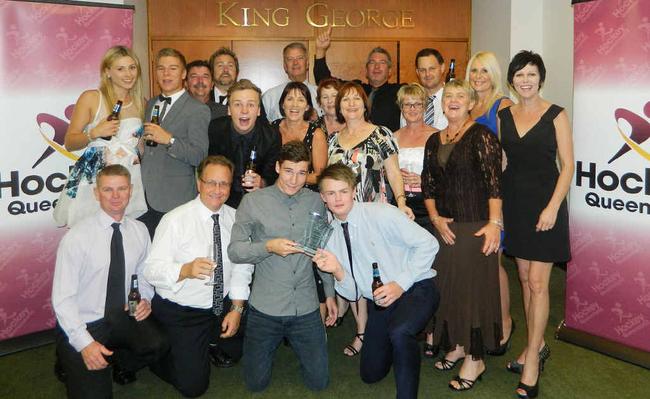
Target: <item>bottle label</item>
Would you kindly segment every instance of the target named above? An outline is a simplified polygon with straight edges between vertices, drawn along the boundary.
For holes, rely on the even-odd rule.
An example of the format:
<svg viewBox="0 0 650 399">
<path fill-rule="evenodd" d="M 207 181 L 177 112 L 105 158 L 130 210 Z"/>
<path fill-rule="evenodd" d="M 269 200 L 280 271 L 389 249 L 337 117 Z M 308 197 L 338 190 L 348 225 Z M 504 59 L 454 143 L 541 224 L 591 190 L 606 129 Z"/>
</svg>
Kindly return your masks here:
<svg viewBox="0 0 650 399">
<path fill-rule="evenodd" d="M 136 300 L 129 300 L 128 303 L 128 310 L 129 316 L 135 317 L 137 306 L 139 302 Z"/>
</svg>

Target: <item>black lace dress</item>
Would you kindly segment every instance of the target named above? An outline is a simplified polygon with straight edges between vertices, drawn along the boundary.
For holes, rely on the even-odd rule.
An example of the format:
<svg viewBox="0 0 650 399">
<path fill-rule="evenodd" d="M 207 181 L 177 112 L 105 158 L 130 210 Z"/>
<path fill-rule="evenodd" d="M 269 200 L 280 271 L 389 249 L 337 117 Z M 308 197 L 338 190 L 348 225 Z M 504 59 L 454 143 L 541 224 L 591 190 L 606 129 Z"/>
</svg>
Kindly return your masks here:
<svg viewBox="0 0 650 399">
<path fill-rule="evenodd" d="M 475 123 L 466 132 L 457 143 L 444 145 L 440 142 L 440 133 L 434 133 L 426 142 L 422 178 L 422 186 L 425 199 L 434 199 L 439 215 L 455 220 L 449 225 L 456 237 L 453 245 L 446 245 L 436 230 L 435 235 L 441 246 L 434 263 L 434 268 L 437 272 L 437 284 L 441 296 L 434 329 L 434 341 L 447 351 L 454 349 L 456 345 L 464 346 L 465 352 L 477 359 L 483 358 L 485 351 L 496 349 L 501 339 L 501 317 L 497 254 L 486 256 L 481 252 L 484 240 L 483 236 L 475 238 L 474 234 L 488 222 L 489 209 L 487 201 L 491 198 L 501 198 L 501 147 L 495 135 L 486 127 Z"/>
</svg>

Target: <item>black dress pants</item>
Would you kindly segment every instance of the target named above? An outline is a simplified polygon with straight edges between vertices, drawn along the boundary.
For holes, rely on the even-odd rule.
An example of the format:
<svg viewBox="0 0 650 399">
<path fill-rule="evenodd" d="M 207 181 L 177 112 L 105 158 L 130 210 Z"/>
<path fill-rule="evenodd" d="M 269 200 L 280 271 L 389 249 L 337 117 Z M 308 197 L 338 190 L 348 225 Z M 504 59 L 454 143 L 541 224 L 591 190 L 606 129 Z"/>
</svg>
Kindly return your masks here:
<svg viewBox="0 0 650 399">
<path fill-rule="evenodd" d="M 116 363 L 125 370 L 136 371 L 164 356 L 169 348 L 168 342 L 157 322 L 151 316 L 139 322 L 128 316 L 126 311 L 112 317 L 103 318 L 87 324 L 87 330 L 94 339 L 114 352 L 108 360 L 110 364 Z M 68 337 L 57 324 L 56 333 L 56 351 L 62 366 L 67 375 L 66 384 L 68 398 L 112 398 L 112 366 L 107 367 L 101 370 L 88 370 L 80 353 L 75 350 L 69 343 Z"/>
<path fill-rule="evenodd" d="M 171 384 L 185 397 L 197 397 L 205 393 L 209 385 L 210 367 L 208 352 L 208 345 L 220 329 L 219 318 L 213 314 L 211 309 L 203 309 L 184 306 L 155 295 L 152 301 L 152 305 L 154 317 L 159 321 L 170 342 L 170 351 L 163 359 L 151 366 L 151 370 L 162 379 Z M 224 301 L 224 309 L 228 309 L 227 305 Z"/>
</svg>

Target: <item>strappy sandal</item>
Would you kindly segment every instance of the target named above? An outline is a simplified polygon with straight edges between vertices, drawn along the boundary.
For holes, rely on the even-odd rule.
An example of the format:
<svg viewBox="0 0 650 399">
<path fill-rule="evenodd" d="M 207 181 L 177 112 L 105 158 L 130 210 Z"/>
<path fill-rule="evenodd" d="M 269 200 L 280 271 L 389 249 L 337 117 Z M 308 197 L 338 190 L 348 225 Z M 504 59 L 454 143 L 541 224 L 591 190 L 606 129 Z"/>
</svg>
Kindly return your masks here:
<svg viewBox="0 0 650 399">
<path fill-rule="evenodd" d="M 443 357 L 438 361 L 434 363 L 434 368 L 441 371 L 448 371 L 454 369 L 455 367 L 459 362 L 462 358 L 460 358 L 454 361 L 452 361 L 444 357 Z"/>
<path fill-rule="evenodd" d="M 469 390 L 473 388 L 476 382 L 482 380 L 482 376 L 485 372 L 485 370 L 477 376 L 475 380 L 471 380 L 462 378 L 458 375 L 454 377 L 452 381 L 456 381 L 458 383 L 458 387 L 455 387 L 451 382 L 448 384 L 449 388 L 455 391 L 459 392 Z"/>
<path fill-rule="evenodd" d="M 353 342 L 345 346 L 344 350 L 344 354 L 349 357 L 353 357 L 359 354 L 361 350 L 358 350 L 351 344 L 354 343 L 354 339 Z M 359 340 L 363 345 L 363 339 L 364 333 L 359 333 L 355 334 L 355 339 L 359 339 Z M 345 352 L 345 350 L 347 350 L 352 354 L 348 354 L 348 352 Z"/>
<path fill-rule="evenodd" d="M 437 355 L 439 351 L 439 347 L 436 345 L 430 344 L 425 342 L 423 346 L 423 356 L 426 358 L 433 358 Z"/>
</svg>

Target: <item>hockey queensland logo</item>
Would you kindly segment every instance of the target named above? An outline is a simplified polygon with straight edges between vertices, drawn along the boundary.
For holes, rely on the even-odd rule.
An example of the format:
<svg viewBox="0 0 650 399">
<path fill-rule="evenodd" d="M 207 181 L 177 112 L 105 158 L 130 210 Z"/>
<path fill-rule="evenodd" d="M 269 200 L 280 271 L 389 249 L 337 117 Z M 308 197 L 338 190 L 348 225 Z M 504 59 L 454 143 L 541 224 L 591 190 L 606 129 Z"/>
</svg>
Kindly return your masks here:
<svg viewBox="0 0 650 399">
<path fill-rule="evenodd" d="M 576 161 L 575 186 L 587 191 L 584 196 L 584 202 L 588 207 L 610 212 L 622 212 L 650 216 L 650 101 L 647 101 L 640 111 L 624 108 L 619 108 L 614 111 L 615 129 L 612 133 L 619 137 L 620 145 L 610 147 L 607 164 L 580 160 Z"/>
</svg>

